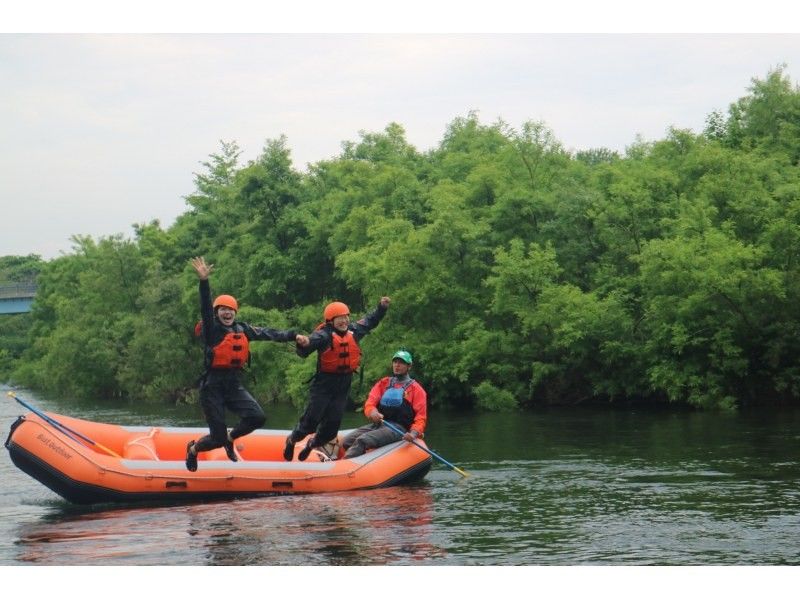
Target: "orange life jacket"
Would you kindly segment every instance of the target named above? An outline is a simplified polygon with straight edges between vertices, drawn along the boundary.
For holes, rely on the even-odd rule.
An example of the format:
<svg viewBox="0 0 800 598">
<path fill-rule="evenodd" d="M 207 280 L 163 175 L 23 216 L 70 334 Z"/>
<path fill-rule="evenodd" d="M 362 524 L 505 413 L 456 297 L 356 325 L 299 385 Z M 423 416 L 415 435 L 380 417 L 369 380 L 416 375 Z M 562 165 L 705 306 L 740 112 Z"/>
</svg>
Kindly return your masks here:
<svg viewBox="0 0 800 598">
<path fill-rule="evenodd" d="M 319 353 L 319 371 L 326 373 L 337 373 L 342 374 L 355 372 L 360 364 L 361 356 L 361 351 L 359 346 L 352 331 L 348 330 L 346 334 L 342 336 L 335 332 L 331 333 L 332 339 L 331 347 Z"/>
<path fill-rule="evenodd" d="M 247 363 L 249 356 L 249 341 L 244 332 L 230 332 L 225 335 L 220 343 L 213 347 L 213 355 L 211 366 L 213 368 L 242 369 Z"/>
</svg>

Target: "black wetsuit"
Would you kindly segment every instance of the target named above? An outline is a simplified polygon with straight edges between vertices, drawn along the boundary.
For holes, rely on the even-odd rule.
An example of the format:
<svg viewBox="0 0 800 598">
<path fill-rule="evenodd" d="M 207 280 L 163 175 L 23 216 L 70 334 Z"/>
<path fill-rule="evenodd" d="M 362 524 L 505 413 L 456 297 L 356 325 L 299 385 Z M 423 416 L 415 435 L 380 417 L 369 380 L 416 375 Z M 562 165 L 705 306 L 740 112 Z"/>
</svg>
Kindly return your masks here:
<svg viewBox="0 0 800 598">
<path fill-rule="evenodd" d="M 352 380 L 352 372 L 342 373 L 327 373 L 319 370 L 319 358 L 317 370 L 311 383 L 309 402 L 297 425 L 291 433 L 291 442 L 297 442 L 309 434 L 317 431 L 312 446 L 321 446 L 336 438 L 344 412 Z M 332 334 L 339 334 L 330 323 L 326 323 L 322 328 L 309 335 L 309 345 L 305 347 L 297 346 L 296 353 L 304 358 L 316 351 L 322 352 L 331 347 Z M 352 332 L 357 342 L 378 325 L 389 309 L 379 304 L 377 308 L 356 322 L 349 325 L 348 330 Z"/>
<path fill-rule="evenodd" d="M 224 326 L 216 317 L 213 310 L 209 282 L 205 280 L 200 280 L 200 297 L 202 321 L 201 335 L 205 346 L 205 372 L 200 385 L 200 403 L 209 427 L 210 433 L 197 441 L 195 449 L 199 452 L 206 451 L 221 447 L 227 442 L 227 427 L 225 421 L 225 408 L 239 416 L 240 420 L 232 430 L 230 435 L 233 439 L 243 436 L 262 426 L 265 421 L 265 415 L 262 408 L 242 384 L 242 368 L 224 368 L 212 367 L 213 350 L 230 332 L 241 332 L 251 341 L 294 342 L 297 334 L 294 330 L 280 330 L 258 327 L 242 322 L 234 322 L 231 327 Z"/>
</svg>

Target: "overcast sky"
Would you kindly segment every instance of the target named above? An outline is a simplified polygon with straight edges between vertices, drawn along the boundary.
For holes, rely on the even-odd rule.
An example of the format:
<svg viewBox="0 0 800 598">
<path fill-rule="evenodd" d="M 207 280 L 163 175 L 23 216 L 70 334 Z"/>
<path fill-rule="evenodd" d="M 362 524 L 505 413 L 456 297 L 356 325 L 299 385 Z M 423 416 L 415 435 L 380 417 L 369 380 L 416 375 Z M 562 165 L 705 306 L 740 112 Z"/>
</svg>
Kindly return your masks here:
<svg viewBox="0 0 800 598">
<path fill-rule="evenodd" d="M 397 34 L 302 34 L 37 34 L 0 32 L 0 255 L 38 254 L 47 260 L 71 250 L 70 235 L 131 235 L 131 224 L 159 219 L 165 228 L 186 208 L 184 197 L 194 191 L 193 176 L 222 140 L 240 144 L 243 163 L 258 156 L 267 140 L 286 134 L 296 168 L 338 155 L 343 141 L 359 139 L 359 131 L 380 131 L 391 122 L 401 123 L 411 144 L 423 152 L 439 143 L 448 123 L 475 110 L 486 125 L 501 119 L 515 128 L 528 120 L 542 120 L 569 150 L 605 147 L 622 151 L 640 135 L 647 140 L 662 139 L 670 126 L 702 131 L 706 116 L 745 95 L 753 77 L 761 78 L 782 62 L 793 82 L 800 82 L 800 34 Z"/>
</svg>

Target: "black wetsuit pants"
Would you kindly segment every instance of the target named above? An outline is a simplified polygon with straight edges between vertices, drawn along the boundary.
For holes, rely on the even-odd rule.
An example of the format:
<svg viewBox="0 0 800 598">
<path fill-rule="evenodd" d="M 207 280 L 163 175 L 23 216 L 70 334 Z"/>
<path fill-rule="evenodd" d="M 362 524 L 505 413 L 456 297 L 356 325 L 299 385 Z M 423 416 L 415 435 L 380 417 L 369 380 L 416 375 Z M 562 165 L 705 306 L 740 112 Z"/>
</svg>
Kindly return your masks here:
<svg viewBox="0 0 800 598">
<path fill-rule="evenodd" d="M 309 403 L 291 435 L 292 441 L 297 443 L 310 433 L 317 432 L 312 446 L 321 446 L 336 438 L 343 416 L 352 380 L 352 374 L 330 374 L 318 372 L 314 377 L 311 383 Z"/>
<path fill-rule="evenodd" d="M 230 435 L 234 439 L 246 435 L 263 425 L 266 419 L 263 409 L 242 384 L 240 371 L 228 370 L 223 371 L 211 370 L 205 377 L 200 386 L 200 403 L 209 427 L 210 433 L 197 441 L 196 448 L 200 452 L 222 447 L 227 440 L 227 427 L 225 419 L 225 408 L 239 416 L 240 420 L 232 430 Z"/>
</svg>

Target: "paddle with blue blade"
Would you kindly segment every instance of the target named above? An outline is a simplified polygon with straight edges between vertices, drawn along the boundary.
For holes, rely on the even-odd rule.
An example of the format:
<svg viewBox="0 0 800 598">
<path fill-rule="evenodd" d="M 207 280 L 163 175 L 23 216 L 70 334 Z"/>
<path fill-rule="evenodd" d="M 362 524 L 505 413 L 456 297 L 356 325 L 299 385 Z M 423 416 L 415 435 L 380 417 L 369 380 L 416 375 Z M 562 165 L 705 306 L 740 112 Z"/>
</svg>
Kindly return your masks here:
<svg viewBox="0 0 800 598">
<path fill-rule="evenodd" d="M 440 461 L 461 475 L 465 477 L 469 476 L 469 474 L 451 463 L 433 451 L 413 440 L 410 441 L 414 445 Z M 384 419 L 382 423 L 391 429 L 401 435 L 405 433 L 402 429 Z"/>
</svg>

